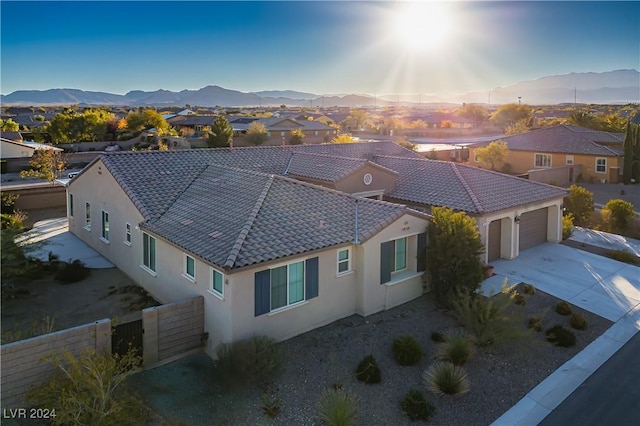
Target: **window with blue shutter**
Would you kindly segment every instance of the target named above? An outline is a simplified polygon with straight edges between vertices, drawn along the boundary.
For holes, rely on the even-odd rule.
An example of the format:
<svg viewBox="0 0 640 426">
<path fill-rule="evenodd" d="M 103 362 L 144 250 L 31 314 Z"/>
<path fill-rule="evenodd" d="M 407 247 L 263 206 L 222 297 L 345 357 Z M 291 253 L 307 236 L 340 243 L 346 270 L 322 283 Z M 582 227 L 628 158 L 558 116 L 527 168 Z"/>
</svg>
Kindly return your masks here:
<svg viewBox="0 0 640 426">
<path fill-rule="evenodd" d="M 269 269 L 261 271 L 255 273 L 255 317 L 270 312 L 270 300 L 271 296 L 270 285 L 270 270 Z"/>
<path fill-rule="evenodd" d="M 417 234 L 417 271 L 422 272 L 426 270 L 426 252 L 427 238 L 426 233 Z"/>
<path fill-rule="evenodd" d="M 380 285 L 391 281 L 391 273 L 393 269 L 395 257 L 394 254 L 394 241 L 389 241 L 381 244 L 380 257 Z"/>
<path fill-rule="evenodd" d="M 306 300 L 317 297 L 319 292 L 318 288 L 319 286 L 319 278 L 318 257 L 314 257 L 306 260 L 306 274 L 305 278 L 306 282 Z"/>
</svg>

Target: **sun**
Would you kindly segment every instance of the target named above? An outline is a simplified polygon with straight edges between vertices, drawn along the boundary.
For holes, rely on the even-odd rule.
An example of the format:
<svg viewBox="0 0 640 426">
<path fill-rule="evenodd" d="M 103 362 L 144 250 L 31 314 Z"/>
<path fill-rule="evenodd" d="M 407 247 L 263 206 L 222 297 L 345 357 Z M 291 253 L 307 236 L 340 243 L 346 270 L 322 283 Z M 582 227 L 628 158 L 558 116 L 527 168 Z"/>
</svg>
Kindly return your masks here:
<svg viewBox="0 0 640 426">
<path fill-rule="evenodd" d="M 394 32 L 398 43 L 408 50 L 414 51 L 438 49 L 445 44 L 452 28 L 452 22 L 449 10 L 445 2 L 441 2 L 421 1 L 422 2 L 401 2 L 395 16 L 394 25 Z"/>
</svg>

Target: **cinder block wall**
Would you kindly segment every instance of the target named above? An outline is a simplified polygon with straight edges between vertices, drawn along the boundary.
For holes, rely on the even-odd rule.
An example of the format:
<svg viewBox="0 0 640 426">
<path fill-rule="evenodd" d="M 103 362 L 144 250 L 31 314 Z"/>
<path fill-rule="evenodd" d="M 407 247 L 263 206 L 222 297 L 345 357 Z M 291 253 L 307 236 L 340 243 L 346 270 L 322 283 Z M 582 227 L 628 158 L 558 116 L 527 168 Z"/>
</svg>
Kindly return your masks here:
<svg viewBox="0 0 640 426">
<path fill-rule="evenodd" d="M 143 310 L 143 324 L 144 332 L 143 336 L 144 358 L 145 368 L 150 368 L 159 363 L 180 355 L 188 351 L 202 347 L 202 339 L 204 331 L 204 299 L 201 295 L 194 298 Z"/>
<path fill-rule="evenodd" d="M 111 352 L 111 322 L 108 318 L 96 322 L 4 345 L 0 349 L 2 365 L 1 374 L 2 389 L 0 398 L 3 408 L 25 408 L 25 393 L 34 385 L 41 383 L 52 375 L 56 368 L 51 362 L 42 359 L 54 353 L 61 354 L 65 349 L 76 356 L 86 349 Z"/>
</svg>

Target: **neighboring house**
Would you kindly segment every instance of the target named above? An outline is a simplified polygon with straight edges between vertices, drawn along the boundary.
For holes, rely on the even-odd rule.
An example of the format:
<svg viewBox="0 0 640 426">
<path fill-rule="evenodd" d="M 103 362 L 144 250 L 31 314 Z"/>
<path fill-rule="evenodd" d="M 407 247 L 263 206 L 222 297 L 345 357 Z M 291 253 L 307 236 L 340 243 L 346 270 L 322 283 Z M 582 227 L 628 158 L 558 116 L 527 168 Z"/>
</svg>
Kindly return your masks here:
<svg viewBox="0 0 640 426">
<path fill-rule="evenodd" d="M 563 185 L 575 182 L 580 177 L 585 181 L 616 183 L 620 182 L 622 171 L 623 146 L 624 134 L 604 132 L 568 125 L 559 125 L 510 136 L 499 138 L 507 143 L 510 152 L 506 162 L 514 174 L 530 174 L 530 178 L 546 182 L 553 182 L 559 185 Z M 473 166 L 489 167 L 478 161 L 475 151 L 479 146 L 486 146 L 489 141 L 471 146 L 470 161 Z M 541 173 L 531 171 L 542 171 Z"/>
<path fill-rule="evenodd" d="M 267 131 L 267 141 L 263 144 L 266 146 L 287 145 L 292 135 L 292 130 L 300 130 L 304 133 L 303 142 L 306 144 L 317 144 L 331 141 L 337 134 L 337 130 L 330 126 L 319 121 L 303 119 L 298 119 L 290 117 L 276 117 L 256 119 L 249 117 L 239 117 L 234 119 L 228 118 L 234 130 L 234 145 L 239 146 L 244 144 L 243 138 L 252 122 L 258 122 L 263 124 Z"/>
<path fill-rule="evenodd" d="M 25 142 L 26 141 L 19 142 L 5 138 L 4 135 L 11 132 L 2 132 L 3 137 L 0 137 L 1 146 L 0 147 L 1 159 L 31 158 L 36 150 L 46 150 L 63 151 L 63 149 L 47 145 L 29 141 Z"/>
<path fill-rule="evenodd" d="M 427 211 L 433 206 L 443 205 L 470 213 L 477 219 L 483 239 L 492 251 L 498 243 L 498 257 L 514 258 L 519 250 L 544 241 L 560 241 L 561 200 L 567 191 L 467 166 L 428 160 L 391 142 L 302 145 L 298 146 L 111 153 L 96 159 L 68 184 L 69 229 L 164 303 L 195 295 L 205 296 L 205 330 L 209 336 L 206 351 L 213 355 L 218 344 L 259 334 L 285 339 L 353 314 L 368 315 L 399 305 L 423 294 L 424 254 L 428 216 L 416 209 Z"/>
</svg>

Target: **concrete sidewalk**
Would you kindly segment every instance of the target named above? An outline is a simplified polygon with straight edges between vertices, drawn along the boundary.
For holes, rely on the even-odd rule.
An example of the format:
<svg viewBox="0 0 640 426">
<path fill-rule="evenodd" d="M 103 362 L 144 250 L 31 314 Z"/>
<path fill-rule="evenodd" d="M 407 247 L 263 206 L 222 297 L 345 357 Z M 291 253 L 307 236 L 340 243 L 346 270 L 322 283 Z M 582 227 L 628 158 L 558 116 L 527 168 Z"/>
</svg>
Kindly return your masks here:
<svg viewBox="0 0 640 426">
<path fill-rule="evenodd" d="M 573 231 L 573 235 L 568 239 L 575 241 L 596 246 L 612 250 L 625 250 L 634 254 L 640 258 L 640 241 L 622 236 L 575 226 Z"/>
<path fill-rule="evenodd" d="M 77 259 L 81 261 L 89 268 L 96 269 L 113 268 L 115 266 L 105 258 L 74 235 L 68 231 L 68 218 L 57 218 L 40 221 L 34 224 L 33 229 L 17 237 L 16 242 L 25 244 L 25 253 L 30 257 L 39 259 L 47 262 L 50 252 L 58 256 L 59 260 L 65 262 Z"/>
<path fill-rule="evenodd" d="M 487 295 L 500 289 L 505 278 L 512 284 L 523 282 L 532 284 L 540 290 L 615 322 L 606 332 L 573 358 L 565 363 L 530 392 L 525 397 L 492 424 L 501 426 L 534 425 L 540 422 L 608 359 L 640 330 L 640 267 L 631 265 L 555 243 L 547 243 L 522 252 L 518 258 L 513 260 L 500 260 L 493 262 L 495 275 L 483 282 L 482 290 Z M 616 239 L 605 236 L 610 242 Z"/>
</svg>

